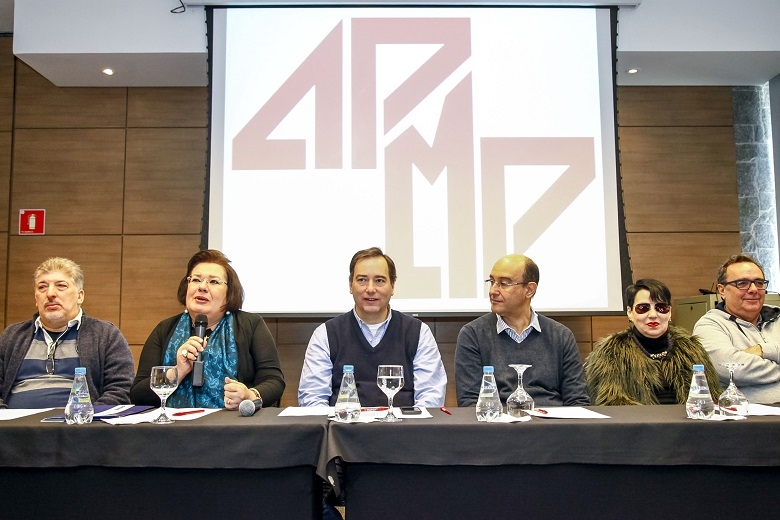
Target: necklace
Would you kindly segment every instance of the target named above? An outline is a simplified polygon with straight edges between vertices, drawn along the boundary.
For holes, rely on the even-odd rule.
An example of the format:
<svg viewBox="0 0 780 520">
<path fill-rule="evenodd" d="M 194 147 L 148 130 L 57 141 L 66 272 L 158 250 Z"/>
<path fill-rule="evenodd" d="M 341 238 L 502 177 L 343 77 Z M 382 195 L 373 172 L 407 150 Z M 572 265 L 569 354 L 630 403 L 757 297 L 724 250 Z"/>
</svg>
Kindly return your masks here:
<svg viewBox="0 0 780 520">
<path fill-rule="evenodd" d="M 662 359 L 666 357 L 669 352 L 670 351 L 666 350 L 661 352 L 655 353 L 650 353 L 646 351 L 645 352 L 651 359 L 656 360 Z"/>
</svg>

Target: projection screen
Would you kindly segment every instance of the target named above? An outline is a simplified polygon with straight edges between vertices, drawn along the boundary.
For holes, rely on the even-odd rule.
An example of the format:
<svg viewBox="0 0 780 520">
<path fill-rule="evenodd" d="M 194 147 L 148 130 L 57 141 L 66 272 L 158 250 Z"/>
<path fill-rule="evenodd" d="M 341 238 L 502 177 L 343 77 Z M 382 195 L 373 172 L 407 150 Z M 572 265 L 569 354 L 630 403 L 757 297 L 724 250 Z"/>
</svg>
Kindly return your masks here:
<svg viewBox="0 0 780 520">
<path fill-rule="evenodd" d="M 490 310 L 485 281 L 495 260 L 508 253 L 525 253 L 540 266 L 541 278 L 532 306 L 541 312 L 605 312 L 622 310 L 612 47 L 610 9 L 586 8 L 436 7 L 315 7 L 221 8 L 212 10 L 212 113 L 208 245 L 224 251 L 233 262 L 246 291 L 245 309 L 269 315 L 336 314 L 350 309 L 348 262 L 357 250 L 377 245 L 394 259 L 399 274 L 391 304 L 397 310 L 421 314 L 480 313 Z"/>
</svg>

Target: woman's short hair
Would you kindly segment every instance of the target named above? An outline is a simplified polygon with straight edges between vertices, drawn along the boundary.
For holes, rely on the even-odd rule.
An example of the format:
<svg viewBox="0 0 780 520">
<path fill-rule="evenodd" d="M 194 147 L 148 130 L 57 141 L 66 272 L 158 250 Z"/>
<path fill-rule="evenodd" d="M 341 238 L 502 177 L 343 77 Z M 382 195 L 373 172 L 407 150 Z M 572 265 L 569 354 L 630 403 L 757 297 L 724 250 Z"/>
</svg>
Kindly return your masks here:
<svg viewBox="0 0 780 520">
<path fill-rule="evenodd" d="M 731 256 L 719 267 L 717 275 L 717 283 L 723 285 L 726 281 L 726 271 L 729 266 L 738 263 L 752 263 L 758 267 L 762 272 L 762 276 L 764 276 L 764 270 L 761 264 L 751 256 L 745 253 L 740 253 Z"/>
<path fill-rule="evenodd" d="M 83 290 L 84 280 L 84 274 L 82 268 L 72 260 L 60 257 L 50 257 L 38 266 L 34 273 L 34 281 L 37 281 L 38 277 L 43 274 L 55 271 L 60 271 L 66 274 L 72 279 L 78 290 Z"/>
<path fill-rule="evenodd" d="M 662 303 L 671 304 L 671 293 L 668 287 L 662 282 L 658 280 L 650 278 L 637 280 L 634 284 L 628 286 L 625 290 L 625 299 L 627 307 L 633 307 L 636 294 L 643 289 L 649 291 L 651 300 L 657 303 Z"/>
<path fill-rule="evenodd" d="M 227 294 L 225 304 L 222 310 L 226 312 L 233 312 L 241 309 L 244 299 L 244 291 L 236 272 L 230 264 L 230 260 L 220 251 L 211 249 L 199 251 L 192 256 L 187 265 L 186 273 L 180 282 L 177 294 L 179 303 L 186 306 L 186 299 L 188 284 L 187 279 L 198 264 L 205 263 L 211 263 L 219 265 L 225 269 L 227 278 Z"/>
<path fill-rule="evenodd" d="M 375 257 L 383 257 L 386 261 L 391 285 L 394 286 L 397 276 L 396 267 L 392 259 L 387 255 L 378 247 L 372 247 L 356 252 L 352 257 L 349 268 L 349 279 L 351 284 L 354 277 L 354 272 L 356 264 L 359 260 Z"/>
</svg>

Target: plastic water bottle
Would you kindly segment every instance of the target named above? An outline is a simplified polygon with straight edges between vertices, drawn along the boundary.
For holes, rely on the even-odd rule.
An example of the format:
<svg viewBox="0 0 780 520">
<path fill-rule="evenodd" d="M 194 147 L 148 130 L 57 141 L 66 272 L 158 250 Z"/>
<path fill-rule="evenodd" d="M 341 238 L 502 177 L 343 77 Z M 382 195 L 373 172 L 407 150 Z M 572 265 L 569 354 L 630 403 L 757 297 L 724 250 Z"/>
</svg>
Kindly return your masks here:
<svg viewBox="0 0 780 520">
<path fill-rule="evenodd" d="M 74 379 L 68 402 L 65 408 L 65 418 L 67 424 L 84 424 L 91 423 L 93 419 L 94 411 L 89 392 L 86 376 L 86 367 L 76 367 L 75 372 Z"/>
<path fill-rule="evenodd" d="M 478 421 L 492 422 L 500 416 L 502 411 L 502 407 L 495 379 L 493 366 L 483 366 L 483 377 L 479 395 L 476 407 L 476 416 Z"/>
<path fill-rule="evenodd" d="M 342 422 L 354 422 L 358 420 L 360 416 L 361 406 L 358 395 L 355 380 L 353 365 L 344 365 L 343 370 L 343 376 L 339 392 L 335 406 L 335 420 Z"/>
<path fill-rule="evenodd" d="M 692 419 L 706 419 L 711 417 L 714 412 L 714 403 L 712 399 L 705 374 L 703 365 L 693 365 L 693 373 L 692 380 L 686 405 L 687 416 Z"/>
</svg>

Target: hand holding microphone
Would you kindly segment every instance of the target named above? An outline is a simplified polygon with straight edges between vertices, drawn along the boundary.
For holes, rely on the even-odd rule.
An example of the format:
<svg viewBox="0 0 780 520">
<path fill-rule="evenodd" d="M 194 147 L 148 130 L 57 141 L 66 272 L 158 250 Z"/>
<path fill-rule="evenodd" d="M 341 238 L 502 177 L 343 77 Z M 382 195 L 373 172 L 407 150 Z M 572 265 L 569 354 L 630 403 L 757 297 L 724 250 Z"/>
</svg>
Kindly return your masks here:
<svg viewBox="0 0 780 520">
<path fill-rule="evenodd" d="M 202 387 L 204 382 L 203 369 L 202 352 L 199 351 L 196 359 L 193 363 L 193 367 L 192 374 L 193 374 L 192 383 L 192 387 Z M 208 324 L 208 318 L 203 314 L 198 314 L 195 319 L 194 324 L 194 329 L 195 335 L 202 339 L 205 338 Z"/>
</svg>

